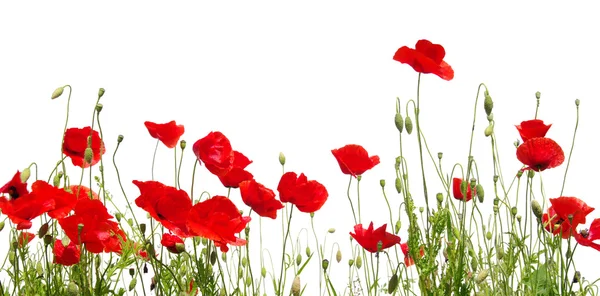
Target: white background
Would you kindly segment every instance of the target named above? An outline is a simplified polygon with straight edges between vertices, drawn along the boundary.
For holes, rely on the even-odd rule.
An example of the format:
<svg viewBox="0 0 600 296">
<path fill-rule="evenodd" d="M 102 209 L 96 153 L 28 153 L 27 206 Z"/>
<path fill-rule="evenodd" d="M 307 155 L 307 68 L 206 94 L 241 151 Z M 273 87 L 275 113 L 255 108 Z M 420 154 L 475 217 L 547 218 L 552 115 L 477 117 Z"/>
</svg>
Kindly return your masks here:
<svg viewBox="0 0 600 296">
<path fill-rule="evenodd" d="M 95 4 L 77 2 L 0 4 L 0 184 L 10 179 L 15 172 L 36 161 L 40 168 L 40 179 L 46 179 L 58 157 L 66 106 L 66 95 L 52 102 L 49 97 L 55 88 L 69 83 L 73 88 L 69 127 L 89 126 L 98 88 L 106 88 L 101 117 L 109 162 L 119 133 L 126 137 L 117 156 L 127 194 L 132 201 L 139 193 L 130 180 L 149 180 L 154 142 L 143 125 L 143 121 L 166 122 L 175 119 L 187 129 L 183 137 L 188 143 L 182 173 L 184 188 L 189 188 L 193 159 L 191 144 L 211 131 L 222 131 L 231 141 L 233 146 L 255 162 L 248 167 L 258 181 L 275 190 L 281 171 L 277 158 L 281 150 L 287 157 L 286 170 L 301 172 L 327 186 L 331 197 L 315 218 L 322 232 L 333 226 L 338 231 L 328 239 L 329 247 L 334 239 L 347 248 L 347 235 L 353 225 L 346 196 L 347 176 L 342 174 L 330 150 L 352 143 L 363 145 L 371 154 L 380 155 L 382 163 L 365 174 L 361 186 L 364 222 L 388 223 L 387 213 L 379 186 L 379 178 L 388 180 L 388 193 L 396 207 L 400 201 L 392 187 L 394 158 L 398 155 L 398 135 L 392 122 L 396 96 L 405 102 L 416 97 L 417 74 L 408 66 L 392 60 L 393 53 L 404 44 L 412 47 L 422 37 L 446 47 L 446 60 L 455 70 L 455 78 L 449 82 L 432 75 L 424 75 L 421 81 L 422 127 L 433 154 L 443 150 L 446 171 L 456 162 L 466 163 L 475 96 L 479 82 L 486 82 L 495 104 L 496 129 L 504 172 L 507 181 L 520 167 L 512 143 L 519 137 L 514 125 L 534 117 L 536 90 L 542 93 L 539 117 L 553 125 L 547 136 L 557 141 L 568 155 L 575 123 L 575 98 L 581 99 L 579 130 L 564 195 L 579 197 L 598 209 L 597 182 L 598 84 L 600 67 L 597 11 L 590 5 L 578 4 L 560 5 L 543 2 L 503 2 L 499 4 L 465 3 L 461 4 L 340 1 L 271 2 L 177 3 L 164 4 L 119 2 Z M 483 183 L 489 185 L 492 177 L 489 139 L 482 136 L 487 122 L 479 102 L 475 151 Z M 422 206 L 415 133 L 404 142 L 412 175 L 413 197 Z M 160 145 L 157 156 L 156 179 L 173 185 L 173 153 Z M 581 247 L 576 255 L 579 270 L 590 279 L 600 276 L 592 264 L 600 258 L 599 252 Z M 565 166 L 544 172 L 546 197 L 559 197 Z M 212 194 L 227 194 L 216 179 L 201 166 L 195 191 L 209 190 Z M 280 243 L 280 221 L 262 221 L 274 244 L 269 247 L 275 254 Z M 105 163 L 110 175 L 106 184 L 118 203 L 123 201 L 110 162 Z M 442 189 L 430 165 L 431 198 Z M 304 214 L 292 224 L 294 231 L 309 225 Z M 234 191 L 231 198 L 244 210 L 239 194 Z M 72 168 L 69 172 L 77 179 L 80 172 Z M 600 217 L 600 210 L 592 212 L 589 217 Z M 406 226 L 402 226 L 401 237 L 406 239 Z M 485 202 L 491 208 L 492 197 Z"/>
</svg>

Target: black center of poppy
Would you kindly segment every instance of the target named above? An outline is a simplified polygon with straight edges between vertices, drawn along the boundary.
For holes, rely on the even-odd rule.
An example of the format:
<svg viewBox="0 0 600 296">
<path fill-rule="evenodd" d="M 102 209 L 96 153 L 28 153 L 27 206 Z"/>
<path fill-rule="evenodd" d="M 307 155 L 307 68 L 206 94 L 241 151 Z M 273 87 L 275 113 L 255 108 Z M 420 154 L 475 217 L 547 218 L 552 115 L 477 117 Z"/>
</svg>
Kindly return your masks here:
<svg viewBox="0 0 600 296">
<path fill-rule="evenodd" d="M 11 198 L 12 199 L 16 199 L 20 196 L 15 186 L 10 186 L 8 189 L 8 193 Z"/>
</svg>

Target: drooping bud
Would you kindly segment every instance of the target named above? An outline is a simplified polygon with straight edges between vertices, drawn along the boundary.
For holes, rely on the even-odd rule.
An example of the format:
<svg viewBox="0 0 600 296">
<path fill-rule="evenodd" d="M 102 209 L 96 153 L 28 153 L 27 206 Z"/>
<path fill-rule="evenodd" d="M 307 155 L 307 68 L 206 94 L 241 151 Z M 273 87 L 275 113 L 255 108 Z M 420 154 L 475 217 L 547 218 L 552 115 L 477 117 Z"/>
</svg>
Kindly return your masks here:
<svg viewBox="0 0 600 296">
<path fill-rule="evenodd" d="M 398 177 L 396 177 L 395 182 L 395 187 L 397 191 L 398 194 L 399 192 L 399 195 L 402 191 L 403 186 L 402 184 L 402 180 Z"/>
<path fill-rule="evenodd" d="M 484 108 L 487 116 L 488 114 L 488 116 L 492 113 L 493 107 L 493 101 L 491 97 L 488 93 L 485 94 L 484 103 Z"/>
<path fill-rule="evenodd" d="M 511 214 L 512 216 L 516 216 L 518 210 L 517 207 L 512 207 L 511 210 Z"/>
<path fill-rule="evenodd" d="M 581 275 L 580 271 L 576 271 L 574 275 L 573 280 L 572 282 L 575 283 L 579 283 L 580 279 L 581 279 Z"/>
<path fill-rule="evenodd" d="M 491 240 L 492 238 L 492 233 L 488 231 L 486 234 L 486 238 L 487 240 Z"/>
<path fill-rule="evenodd" d="M 396 289 L 398 285 L 398 276 L 395 272 L 390 279 L 388 283 L 388 288 L 387 290 L 388 294 L 392 294 Z"/>
<path fill-rule="evenodd" d="M 353 259 L 349 259 L 348 262 L 348 263 L 351 268 L 354 264 L 354 260 Z"/>
<path fill-rule="evenodd" d="M 129 284 L 129 288 L 128 286 L 129 291 L 133 291 L 131 290 L 135 289 L 136 283 L 137 283 L 136 278 L 132 278 L 132 279 Z"/>
<path fill-rule="evenodd" d="M 307 257 L 310 257 L 311 255 L 311 251 L 309 247 L 307 246 L 305 250 L 305 253 Z"/>
<path fill-rule="evenodd" d="M 413 128 L 413 124 L 410 116 L 407 116 L 405 121 L 405 125 L 407 133 L 410 135 L 412 132 Z"/>
<path fill-rule="evenodd" d="M 280 152 L 279 155 L 279 162 L 282 166 L 285 165 L 286 161 L 286 158 L 284 154 L 282 153 L 284 152 Z"/>
<path fill-rule="evenodd" d="M 484 135 L 487 137 L 491 136 L 493 132 L 493 125 L 491 122 L 486 128 L 484 131 Z"/>
<path fill-rule="evenodd" d="M 104 95 L 105 91 L 105 89 L 103 88 L 99 88 L 98 94 L 98 98 L 100 98 Z"/>
<path fill-rule="evenodd" d="M 340 249 L 338 249 L 336 255 L 336 259 L 337 263 L 340 263 L 342 259 L 342 253 Z"/>
<path fill-rule="evenodd" d="M 46 235 L 48 231 L 48 227 L 49 229 L 48 223 L 44 223 L 39 229 L 38 232 L 38 236 L 40 239 Z"/>
<path fill-rule="evenodd" d="M 542 219 L 543 213 L 542 207 L 540 205 L 537 200 L 532 200 L 532 205 L 531 203 L 532 210 L 535 216 L 540 220 Z"/>
<path fill-rule="evenodd" d="M 84 150 L 84 160 L 87 164 L 91 164 L 93 160 L 93 152 L 92 148 L 89 148 L 89 147 Z"/>
<path fill-rule="evenodd" d="M 299 253 L 296 258 L 296 265 L 299 266 L 302 262 L 302 257 Z"/>
<path fill-rule="evenodd" d="M 398 233 L 401 227 L 401 221 L 399 220 L 397 220 L 395 224 L 395 234 L 399 234 Z"/>
<path fill-rule="evenodd" d="M 55 90 L 52 94 L 51 99 L 55 99 L 61 96 L 64 90 L 64 87 L 60 87 L 56 89 Z"/>
<path fill-rule="evenodd" d="M 396 113 L 395 118 L 395 124 L 399 132 L 402 133 L 404 126 L 404 121 L 402 115 L 400 113 Z"/>
<path fill-rule="evenodd" d="M 355 261 L 356 266 L 359 270 L 362 266 L 362 257 L 359 255 L 358 255 Z"/>
<path fill-rule="evenodd" d="M 30 176 L 31 172 L 29 167 L 27 167 L 21 172 L 20 177 L 22 183 L 26 183 Z"/>
<path fill-rule="evenodd" d="M 263 266 L 261 269 L 261 275 L 264 279 L 266 276 L 266 272 L 267 272 L 265 267 Z"/>
<path fill-rule="evenodd" d="M 481 184 L 477 184 L 475 188 L 476 189 L 476 193 L 480 203 L 482 203 L 484 201 L 484 197 L 485 195 L 484 190 Z"/>
</svg>

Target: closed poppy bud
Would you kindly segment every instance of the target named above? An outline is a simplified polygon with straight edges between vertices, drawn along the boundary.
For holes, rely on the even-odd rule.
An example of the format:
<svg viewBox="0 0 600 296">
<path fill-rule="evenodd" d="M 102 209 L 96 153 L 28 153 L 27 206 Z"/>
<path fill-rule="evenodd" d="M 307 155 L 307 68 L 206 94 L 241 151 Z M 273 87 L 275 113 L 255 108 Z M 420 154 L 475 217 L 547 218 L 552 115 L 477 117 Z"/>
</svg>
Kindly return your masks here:
<svg viewBox="0 0 600 296">
<path fill-rule="evenodd" d="M 93 152 L 92 148 L 89 148 L 89 147 L 85 149 L 84 154 L 84 159 L 86 163 L 91 164 L 93 159 Z"/>
<path fill-rule="evenodd" d="M 477 184 L 475 188 L 476 189 L 476 193 L 478 197 L 480 203 L 482 203 L 484 199 L 484 192 L 483 188 L 481 184 Z"/>
<path fill-rule="evenodd" d="M 217 257 L 217 253 L 215 252 L 211 252 L 210 257 L 210 261 L 211 265 L 214 265 L 216 263 Z"/>
<path fill-rule="evenodd" d="M 62 175 L 58 174 L 53 177 L 53 185 L 54 187 L 58 187 L 60 184 L 60 180 Z"/>
<path fill-rule="evenodd" d="M 327 270 L 327 269 L 329 265 L 329 261 L 326 259 L 325 258 L 322 262 L 322 266 L 323 270 Z"/>
<path fill-rule="evenodd" d="M 443 193 L 437 193 L 436 196 L 436 198 L 439 203 L 443 202 Z"/>
<path fill-rule="evenodd" d="M 396 289 L 398 285 L 398 277 L 396 273 L 394 273 L 390 279 L 388 283 L 388 288 L 387 290 L 388 294 L 392 294 Z"/>
<path fill-rule="evenodd" d="M 517 178 L 519 178 L 523 175 L 523 171 L 519 170 L 517 173 Z"/>
<path fill-rule="evenodd" d="M 402 133 L 404 125 L 404 121 L 402 115 L 400 113 L 396 113 L 395 118 L 395 124 L 399 132 Z"/>
<path fill-rule="evenodd" d="M 356 265 L 356 266 L 359 270 L 362 266 L 362 258 L 359 254 L 359 257 L 358 255 L 355 261 Z"/>
<path fill-rule="evenodd" d="M 285 155 L 281 152 L 279 154 L 279 161 L 282 166 L 285 165 L 286 161 L 286 159 Z"/>
<path fill-rule="evenodd" d="M 336 229 L 335 231 L 335 228 L 330 228 L 329 227 L 328 232 L 331 234 L 335 233 Z"/>
<path fill-rule="evenodd" d="M 502 247 L 501 246 L 497 246 L 496 255 L 497 253 L 497 259 L 501 261 L 504 256 L 504 251 Z"/>
<path fill-rule="evenodd" d="M 296 276 L 292 284 L 291 290 L 291 294 L 294 296 L 298 296 L 300 295 L 301 287 L 300 277 L 298 276 Z"/>
<path fill-rule="evenodd" d="M 104 95 L 105 91 L 105 89 L 103 88 L 99 88 L 98 94 L 98 98 L 100 98 Z"/>
<path fill-rule="evenodd" d="M 492 233 L 488 231 L 486 234 L 486 238 L 487 240 L 491 240 L 492 238 Z"/>
<path fill-rule="evenodd" d="M 266 276 L 266 272 L 267 272 L 265 267 L 262 267 L 261 270 L 261 275 L 264 279 Z"/>
<path fill-rule="evenodd" d="M 309 247 L 307 246 L 305 250 L 306 256 L 309 257 L 310 257 L 311 253 L 311 251 Z"/>
<path fill-rule="evenodd" d="M 128 286 L 129 291 L 133 291 L 131 290 L 135 289 L 136 283 L 137 283 L 136 278 L 132 278 L 131 282 L 130 280 L 129 288 Z"/>
<path fill-rule="evenodd" d="M 380 185 L 383 189 L 384 188 L 386 183 L 384 179 L 381 179 L 380 181 Z"/>
<path fill-rule="evenodd" d="M 0 231 L 2 231 L 5 225 L 5 222 L 4 221 L 0 221 Z"/>
<path fill-rule="evenodd" d="M 48 230 L 48 223 L 43 224 L 39 229 L 38 232 L 38 237 L 41 238 L 45 236 L 47 234 Z"/>
<path fill-rule="evenodd" d="M 227 258 L 227 257 L 225 252 L 223 252 L 221 256 L 223 258 L 221 258 L 225 263 Z"/>
<path fill-rule="evenodd" d="M 397 193 L 401 193 L 402 191 L 402 181 L 398 176 L 395 180 L 395 187 L 397 191 Z"/>
<path fill-rule="evenodd" d="M 122 214 L 118 212 L 116 213 L 115 214 L 115 218 L 119 223 L 122 217 Z"/>
<path fill-rule="evenodd" d="M 395 224 L 395 234 L 397 235 L 401 227 L 401 222 L 402 221 L 398 220 L 397 221 Z"/>
<path fill-rule="evenodd" d="M 543 213 L 542 207 L 540 205 L 537 200 L 532 200 L 532 206 L 531 204 L 532 210 L 534 214 L 538 219 L 542 219 Z"/>
<path fill-rule="evenodd" d="M 63 91 L 64 91 L 64 87 L 60 87 L 56 89 L 52 94 L 51 99 L 55 99 L 62 95 Z"/>
<path fill-rule="evenodd" d="M 31 172 L 29 167 L 27 167 L 21 172 L 20 177 L 22 183 L 26 183 L 30 176 Z"/>
<path fill-rule="evenodd" d="M 43 274 L 43 268 L 41 262 L 38 261 L 36 265 L 36 271 L 38 276 L 42 276 Z"/>
<path fill-rule="evenodd" d="M 396 170 L 399 170 L 401 162 L 401 157 L 397 156 L 399 157 L 396 157 L 395 162 L 395 166 L 394 166 Z"/>
<path fill-rule="evenodd" d="M 492 113 L 493 105 L 493 101 L 490 95 L 488 94 L 485 95 L 484 104 L 484 108 L 487 116 L 488 114 L 488 116 Z"/>
<path fill-rule="evenodd" d="M 511 212 L 512 216 L 516 216 L 518 209 L 516 207 L 512 207 L 511 210 Z"/>
<path fill-rule="evenodd" d="M 296 258 L 296 264 L 299 266 L 302 262 L 302 258 L 300 254 L 298 254 Z"/>
<path fill-rule="evenodd" d="M 49 245 L 53 243 L 54 241 L 53 237 L 50 235 L 45 235 L 43 239 L 45 245 Z"/>
<path fill-rule="evenodd" d="M 490 123 L 486 128 L 484 131 L 484 134 L 486 137 L 490 137 L 488 136 L 492 135 L 493 131 L 493 124 Z"/>
<path fill-rule="evenodd" d="M 340 249 L 339 248 L 336 254 L 336 260 L 339 264 L 341 262 L 342 258 L 342 254 Z"/>
<path fill-rule="evenodd" d="M 481 270 L 477 275 L 475 279 L 476 283 L 479 284 L 483 282 L 489 274 L 489 270 L 487 269 L 483 269 L 485 270 Z"/>
<path fill-rule="evenodd" d="M 354 265 L 354 260 L 353 259 L 349 259 L 348 263 L 350 267 Z"/>
<path fill-rule="evenodd" d="M 535 175 L 535 171 L 533 170 L 528 170 L 528 176 L 527 174 L 528 178 L 532 179 L 530 178 L 533 178 Z"/>
<path fill-rule="evenodd" d="M 405 124 L 406 130 L 409 135 L 412 133 L 413 128 L 413 124 L 411 119 L 408 115 L 405 121 Z"/>
<path fill-rule="evenodd" d="M 438 158 L 440 161 L 443 157 L 443 152 L 438 152 L 437 156 L 438 154 Z"/>
<path fill-rule="evenodd" d="M 186 142 L 185 140 L 181 140 L 180 142 L 180 146 L 181 150 L 184 150 L 186 147 Z"/>
</svg>

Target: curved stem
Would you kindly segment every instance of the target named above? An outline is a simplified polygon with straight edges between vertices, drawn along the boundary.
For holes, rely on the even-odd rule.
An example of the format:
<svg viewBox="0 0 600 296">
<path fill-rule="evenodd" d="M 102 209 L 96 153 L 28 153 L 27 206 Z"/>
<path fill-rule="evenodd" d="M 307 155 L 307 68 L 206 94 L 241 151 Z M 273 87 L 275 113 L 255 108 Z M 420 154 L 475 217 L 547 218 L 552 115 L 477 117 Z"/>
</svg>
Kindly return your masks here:
<svg viewBox="0 0 600 296">
<path fill-rule="evenodd" d="M 570 162 L 572 155 L 575 143 L 575 139 L 578 127 L 579 121 L 579 104 L 576 104 L 576 120 L 575 127 L 572 140 L 572 144 L 570 150 L 564 175 L 563 180 L 560 196 L 562 196 L 566 182 L 567 175 L 570 164 Z"/>
</svg>

